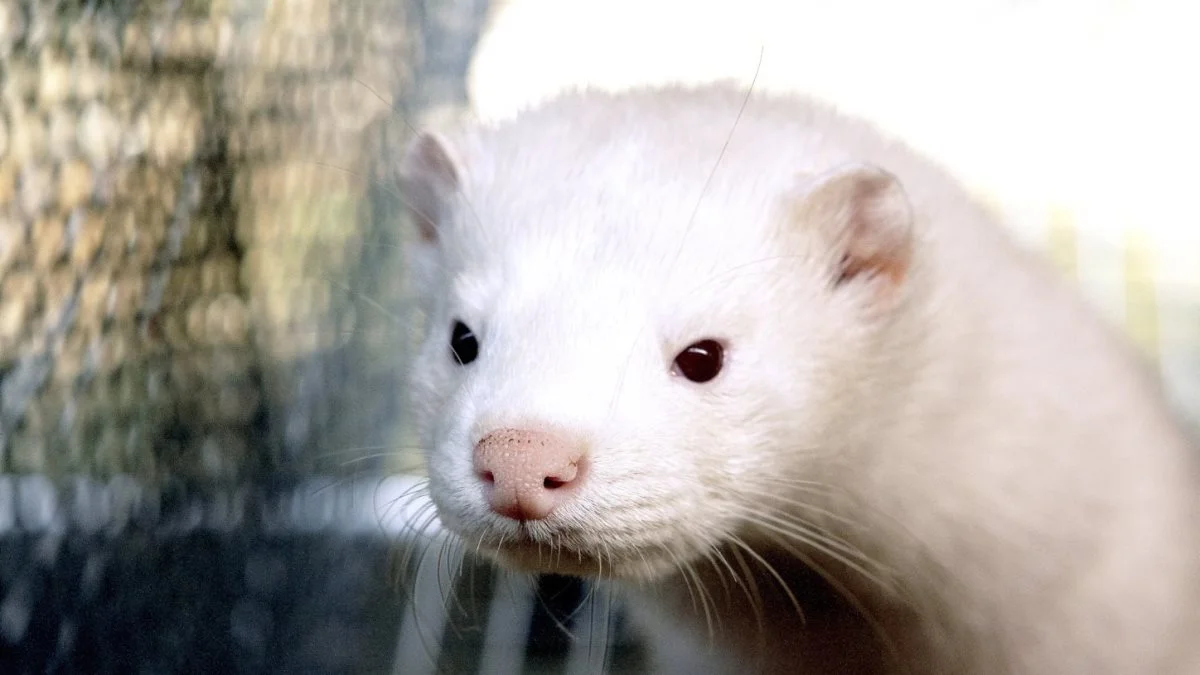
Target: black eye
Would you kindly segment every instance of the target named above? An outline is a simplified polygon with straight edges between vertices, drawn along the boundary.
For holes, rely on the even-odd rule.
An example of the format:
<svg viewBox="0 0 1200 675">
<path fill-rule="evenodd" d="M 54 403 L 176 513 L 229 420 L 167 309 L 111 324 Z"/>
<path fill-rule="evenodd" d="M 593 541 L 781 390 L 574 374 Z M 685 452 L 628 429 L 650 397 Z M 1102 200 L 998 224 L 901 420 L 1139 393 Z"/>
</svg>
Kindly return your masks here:
<svg viewBox="0 0 1200 675">
<path fill-rule="evenodd" d="M 459 365 L 469 364 L 477 358 L 479 347 L 478 341 L 469 327 L 460 321 L 455 321 L 452 331 L 450 345 L 451 355 Z"/>
<path fill-rule="evenodd" d="M 701 383 L 707 382 L 715 378 L 721 371 L 723 364 L 723 346 L 715 340 L 707 339 L 695 343 L 689 346 L 676 356 L 674 362 L 674 369 L 692 382 Z"/>
</svg>

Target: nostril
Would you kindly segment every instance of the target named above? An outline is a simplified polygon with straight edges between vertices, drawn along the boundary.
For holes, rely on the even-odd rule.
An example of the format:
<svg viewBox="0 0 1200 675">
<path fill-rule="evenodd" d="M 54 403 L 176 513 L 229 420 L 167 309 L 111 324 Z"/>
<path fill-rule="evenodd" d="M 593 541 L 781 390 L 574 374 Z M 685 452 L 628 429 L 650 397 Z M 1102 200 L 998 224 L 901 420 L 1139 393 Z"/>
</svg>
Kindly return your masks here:
<svg viewBox="0 0 1200 675">
<path fill-rule="evenodd" d="M 573 482 L 579 477 L 581 465 L 577 459 L 576 461 L 544 477 L 543 482 L 543 488 L 547 490 L 555 490 L 563 487 Z"/>
<path fill-rule="evenodd" d="M 485 482 L 491 484 L 495 484 L 495 477 L 492 471 L 484 471 L 479 474 L 481 479 Z"/>
</svg>

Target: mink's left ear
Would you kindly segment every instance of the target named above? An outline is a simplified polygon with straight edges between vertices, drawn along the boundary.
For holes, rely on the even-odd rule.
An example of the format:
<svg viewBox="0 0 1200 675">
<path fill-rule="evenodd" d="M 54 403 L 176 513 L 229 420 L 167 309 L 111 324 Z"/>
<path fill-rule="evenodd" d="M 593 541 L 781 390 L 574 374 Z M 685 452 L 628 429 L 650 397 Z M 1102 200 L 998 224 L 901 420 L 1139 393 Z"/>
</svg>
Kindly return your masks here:
<svg viewBox="0 0 1200 675">
<path fill-rule="evenodd" d="M 830 285 L 835 288 L 866 281 L 883 294 L 901 285 L 910 271 L 914 241 L 913 212 L 908 196 L 895 176 L 875 166 L 855 163 L 841 166 L 817 178 L 798 202 L 793 213 L 799 226 L 815 231 L 824 246 L 828 246 Z"/>
</svg>

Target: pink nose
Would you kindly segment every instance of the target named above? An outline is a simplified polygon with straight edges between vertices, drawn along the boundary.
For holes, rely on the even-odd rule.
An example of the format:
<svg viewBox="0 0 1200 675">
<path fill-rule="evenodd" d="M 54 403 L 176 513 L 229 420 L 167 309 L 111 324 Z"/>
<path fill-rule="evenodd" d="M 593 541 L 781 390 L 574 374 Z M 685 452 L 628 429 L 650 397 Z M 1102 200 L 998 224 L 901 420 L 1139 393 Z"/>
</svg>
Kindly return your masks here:
<svg viewBox="0 0 1200 675">
<path fill-rule="evenodd" d="M 585 471 L 584 444 L 577 439 L 555 432 L 526 429 L 500 429 L 489 434 L 479 441 L 474 450 L 474 468 L 484 485 L 491 509 L 502 516 L 522 521 L 545 519 L 556 508 L 573 497 L 582 481 Z"/>
</svg>

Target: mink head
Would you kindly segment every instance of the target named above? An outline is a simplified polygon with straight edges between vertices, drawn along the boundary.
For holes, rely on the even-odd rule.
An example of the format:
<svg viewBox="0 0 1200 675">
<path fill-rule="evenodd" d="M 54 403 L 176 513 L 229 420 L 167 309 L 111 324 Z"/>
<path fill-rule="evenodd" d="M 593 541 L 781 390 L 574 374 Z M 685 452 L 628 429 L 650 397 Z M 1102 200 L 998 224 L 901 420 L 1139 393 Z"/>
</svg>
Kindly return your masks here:
<svg viewBox="0 0 1200 675">
<path fill-rule="evenodd" d="M 815 148 L 813 137 L 785 106 L 751 103 L 740 116 L 741 94 L 716 88 L 706 92 L 567 96 L 505 123 L 417 136 L 400 162 L 401 190 L 417 232 L 410 265 L 420 302 L 422 334 L 411 383 L 411 404 L 428 461 L 431 496 L 444 525 L 514 568 L 632 579 L 652 579 L 751 536 L 792 537 L 795 524 L 779 515 L 799 501 L 817 506 L 866 404 L 862 376 L 907 296 L 912 267 L 912 215 L 907 195 L 892 174 Z"/>
</svg>

